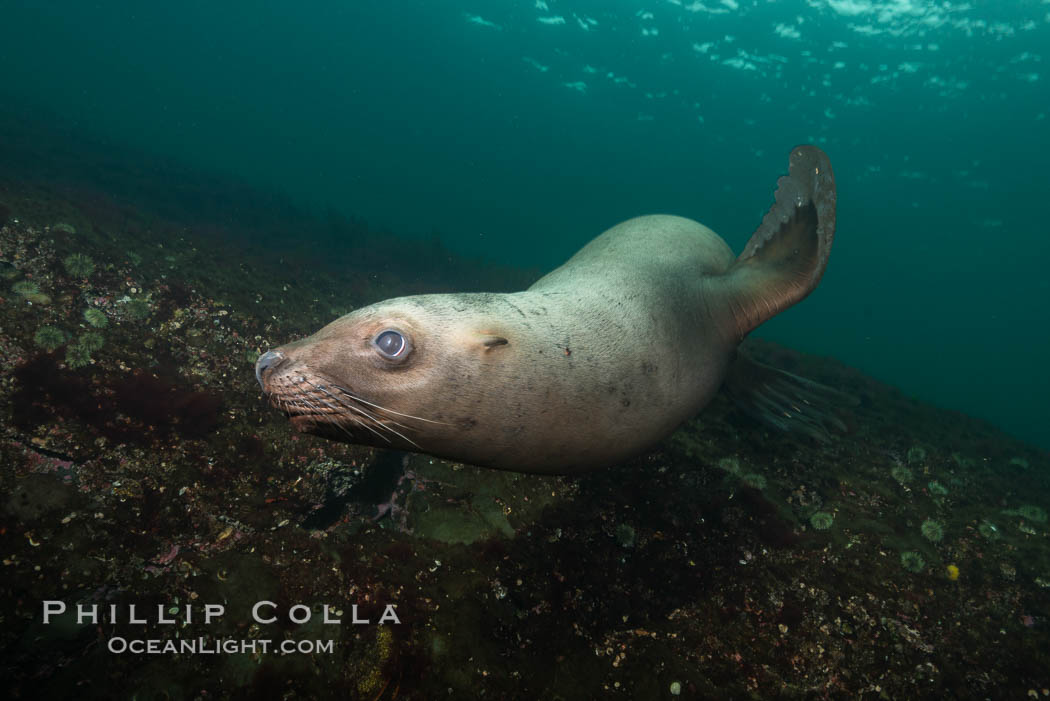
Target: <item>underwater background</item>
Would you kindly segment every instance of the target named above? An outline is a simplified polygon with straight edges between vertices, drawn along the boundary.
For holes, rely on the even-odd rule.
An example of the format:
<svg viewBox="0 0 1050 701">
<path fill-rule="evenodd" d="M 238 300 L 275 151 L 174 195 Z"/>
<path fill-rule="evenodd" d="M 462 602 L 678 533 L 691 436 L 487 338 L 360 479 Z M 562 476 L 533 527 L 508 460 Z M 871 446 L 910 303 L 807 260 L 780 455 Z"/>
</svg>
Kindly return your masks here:
<svg viewBox="0 0 1050 701">
<path fill-rule="evenodd" d="M 641 2 L 566 0 L 470 3 L 406 2 L 224 3 L 159 3 L 131 8 L 125 2 L 5 2 L 0 30 L 0 94 L 8 121 L 20 114 L 39 131 L 28 134 L 9 129 L 4 141 L 50 142 L 49 130 L 93 134 L 101 142 L 80 145 L 86 180 L 98 148 L 130 148 L 273 189 L 304 205 L 357 216 L 405 237 L 439 236 L 454 252 L 546 272 L 610 225 L 644 213 L 672 213 L 695 218 L 721 234 L 737 252 L 761 219 L 792 145 L 812 141 L 829 152 L 840 189 L 838 238 L 823 288 L 804 305 L 762 327 L 758 335 L 846 361 L 923 399 L 990 419 L 1015 434 L 1050 447 L 1044 398 L 1050 393 L 1050 324 L 1045 203 L 1050 136 L 1044 53 L 1050 42 L 1050 7 L 1044 2 L 953 2 L 841 0 L 771 3 L 732 0 Z M 17 154 L 6 154 L 5 167 L 18 169 Z"/>
<path fill-rule="evenodd" d="M 104 1 L 0 3 L 0 687 L 9 698 L 567 698 L 1050 698 L 1050 431 L 1046 431 L 1050 329 L 1047 225 L 1050 2 L 808 0 L 804 2 L 560 0 L 128 3 Z M 858 403 L 842 410 L 846 429 L 827 444 L 757 425 L 722 396 L 647 455 L 576 477 L 521 475 L 299 435 L 261 396 L 252 367 L 261 352 L 311 333 L 343 313 L 389 297 L 426 292 L 522 290 L 614 223 L 645 213 L 680 214 L 709 225 L 739 252 L 769 206 L 793 145 L 817 143 L 832 159 L 839 193 L 837 239 L 821 286 L 801 304 L 758 328 L 747 348 L 757 359 L 848 392 Z M 335 651 L 289 654 L 114 654 L 113 640 L 334 640 Z M 41 620 L 43 600 L 119 608 L 118 621 Z M 176 617 L 176 625 L 130 624 L 127 605 Z M 184 619 L 207 603 L 225 603 L 228 614 L 212 626 Z M 373 624 L 323 625 L 325 603 L 346 621 L 356 603 Z M 281 622 L 260 625 L 247 613 L 257 600 L 274 601 Z M 385 603 L 396 604 L 400 625 L 374 625 Z M 315 614 L 303 625 L 285 615 L 297 603 Z"/>
</svg>

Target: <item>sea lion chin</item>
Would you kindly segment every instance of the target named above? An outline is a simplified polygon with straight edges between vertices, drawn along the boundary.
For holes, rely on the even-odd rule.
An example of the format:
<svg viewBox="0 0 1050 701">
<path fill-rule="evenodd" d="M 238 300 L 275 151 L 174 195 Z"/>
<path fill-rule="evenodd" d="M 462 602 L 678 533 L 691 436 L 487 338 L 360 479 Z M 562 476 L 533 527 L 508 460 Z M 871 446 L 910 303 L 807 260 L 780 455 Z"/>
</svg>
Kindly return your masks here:
<svg viewBox="0 0 1050 701">
<path fill-rule="evenodd" d="M 728 377 L 747 377 L 735 348 L 751 329 L 810 294 L 825 270 L 834 234 L 836 197 L 833 173 L 826 155 L 814 146 L 800 146 L 791 152 L 788 175 L 779 178 L 775 201 L 739 257 L 716 234 L 696 221 L 658 214 L 628 220 L 599 235 L 564 264 L 522 292 L 506 294 L 444 294 L 393 298 L 340 317 L 309 337 L 264 353 L 256 363 L 256 377 L 272 405 L 286 413 L 298 430 L 348 442 L 426 453 L 462 462 L 524 472 L 571 473 L 613 464 L 644 452 L 705 406 Z M 755 402 L 773 415 L 788 410 L 767 401 Z"/>
</svg>

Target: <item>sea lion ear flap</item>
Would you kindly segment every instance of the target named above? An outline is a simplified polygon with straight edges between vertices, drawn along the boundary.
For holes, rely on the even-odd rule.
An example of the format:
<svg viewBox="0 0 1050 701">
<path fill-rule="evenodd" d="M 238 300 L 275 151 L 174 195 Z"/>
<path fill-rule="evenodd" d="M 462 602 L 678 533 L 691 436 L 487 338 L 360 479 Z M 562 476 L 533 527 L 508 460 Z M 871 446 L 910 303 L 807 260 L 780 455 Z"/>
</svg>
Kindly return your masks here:
<svg viewBox="0 0 1050 701">
<path fill-rule="evenodd" d="M 835 232 L 836 192 L 833 173 L 828 156 L 818 147 L 805 145 L 791 150 L 788 175 L 779 178 L 774 203 L 726 276 L 728 301 L 739 340 L 764 321 L 805 298 L 818 284 L 824 272 Z"/>
<path fill-rule="evenodd" d="M 488 334 L 480 335 L 480 342 L 487 352 L 495 348 L 509 344 L 508 343 L 508 339 L 499 336 Z"/>
</svg>

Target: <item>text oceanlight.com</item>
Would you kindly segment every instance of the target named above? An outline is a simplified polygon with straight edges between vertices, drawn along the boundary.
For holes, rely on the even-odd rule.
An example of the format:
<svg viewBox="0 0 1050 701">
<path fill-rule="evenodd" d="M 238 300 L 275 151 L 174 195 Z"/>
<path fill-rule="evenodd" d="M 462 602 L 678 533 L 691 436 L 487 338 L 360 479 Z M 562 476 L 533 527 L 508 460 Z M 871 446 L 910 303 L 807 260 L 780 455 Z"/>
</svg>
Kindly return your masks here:
<svg viewBox="0 0 1050 701">
<path fill-rule="evenodd" d="M 178 640 L 142 639 L 128 639 L 121 637 L 114 637 L 109 639 L 107 646 L 111 653 L 154 654 L 299 654 L 332 653 L 334 649 L 334 640 L 289 640 L 273 641 L 268 639 L 252 640 L 229 639 L 211 640 L 204 638 Z"/>
</svg>

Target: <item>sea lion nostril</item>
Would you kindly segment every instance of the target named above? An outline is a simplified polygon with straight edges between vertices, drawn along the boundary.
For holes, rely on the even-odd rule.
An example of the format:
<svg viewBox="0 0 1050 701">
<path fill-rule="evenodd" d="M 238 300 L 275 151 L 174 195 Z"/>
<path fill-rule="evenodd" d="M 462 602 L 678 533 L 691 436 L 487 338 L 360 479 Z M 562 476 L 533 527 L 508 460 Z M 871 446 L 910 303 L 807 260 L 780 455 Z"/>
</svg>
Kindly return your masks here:
<svg viewBox="0 0 1050 701">
<path fill-rule="evenodd" d="M 256 362 L 255 369 L 256 378 L 260 385 L 264 390 L 263 379 L 263 375 L 274 367 L 280 364 L 285 359 L 285 355 L 278 351 L 267 351 L 258 358 Z"/>
</svg>

